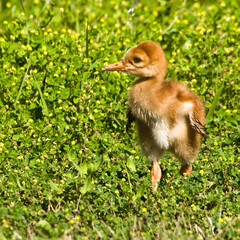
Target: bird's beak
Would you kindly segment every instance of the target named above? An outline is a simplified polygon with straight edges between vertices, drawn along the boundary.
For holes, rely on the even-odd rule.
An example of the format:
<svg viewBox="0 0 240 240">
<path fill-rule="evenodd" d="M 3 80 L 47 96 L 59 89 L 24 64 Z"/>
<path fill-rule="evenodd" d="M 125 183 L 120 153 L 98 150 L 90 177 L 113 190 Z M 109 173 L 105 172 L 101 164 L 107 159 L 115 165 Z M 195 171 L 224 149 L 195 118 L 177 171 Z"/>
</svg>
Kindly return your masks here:
<svg viewBox="0 0 240 240">
<path fill-rule="evenodd" d="M 118 61 L 118 62 L 111 64 L 101 69 L 104 71 L 123 71 L 127 68 L 126 67 L 123 63 L 122 61 Z"/>
</svg>

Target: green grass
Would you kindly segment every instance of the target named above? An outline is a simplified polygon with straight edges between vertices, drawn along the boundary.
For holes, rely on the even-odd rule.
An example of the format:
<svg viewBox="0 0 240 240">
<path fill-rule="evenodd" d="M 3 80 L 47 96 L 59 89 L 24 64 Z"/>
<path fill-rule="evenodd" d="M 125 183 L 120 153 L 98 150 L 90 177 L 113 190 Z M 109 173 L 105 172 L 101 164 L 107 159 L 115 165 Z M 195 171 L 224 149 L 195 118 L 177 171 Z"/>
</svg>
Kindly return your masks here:
<svg viewBox="0 0 240 240">
<path fill-rule="evenodd" d="M 141 1 L 136 5 L 131 1 L 50 1 L 50 5 L 40 0 L 31 1 L 3 0 L 0 4 L 0 96 L 1 125 L 0 130 L 0 239 L 203 239 L 240 239 L 240 139 L 239 135 L 240 123 L 240 78 L 239 74 L 240 58 L 240 24 L 239 1 L 235 0 L 194 2 L 177 0 L 167 1 Z M 158 192 L 152 192 L 149 169 L 151 164 L 142 156 L 133 127 L 128 135 L 125 131 L 128 89 L 134 81 L 132 77 L 119 73 L 102 72 L 102 67 L 121 59 L 128 49 L 144 40 L 152 40 L 162 45 L 169 63 L 167 78 L 182 81 L 201 97 L 206 108 L 208 139 L 202 143 L 198 158 L 194 161 L 192 177 L 180 177 L 178 161 L 170 154 L 165 155 L 161 160 L 163 175 Z M 134 12 L 127 11 L 134 6 Z"/>
</svg>

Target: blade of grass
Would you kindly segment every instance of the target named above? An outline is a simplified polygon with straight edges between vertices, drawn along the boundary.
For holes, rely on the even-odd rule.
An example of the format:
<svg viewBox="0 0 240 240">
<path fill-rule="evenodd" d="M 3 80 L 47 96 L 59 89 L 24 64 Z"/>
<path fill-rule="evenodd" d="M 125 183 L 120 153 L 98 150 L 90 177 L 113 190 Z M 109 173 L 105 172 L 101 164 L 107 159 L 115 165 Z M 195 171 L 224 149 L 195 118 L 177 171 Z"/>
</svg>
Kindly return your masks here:
<svg viewBox="0 0 240 240">
<path fill-rule="evenodd" d="M 25 20 L 26 24 L 25 29 L 26 29 L 27 37 L 27 43 L 29 46 L 29 24 L 27 20 L 27 17 Z M 24 7 L 23 2 L 24 1 L 20 0 L 21 6 L 24 14 L 26 14 L 25 8 Z"/>
<path fill-rule="evenodd" d="M 25 12 L 25 10 L 22 0 L 20 0 L 21 6 L 22 7 L 24 14 Z"/>
<path fill-rule="evenodd" d="M 27 59 L 28 64 L 27 69 L 26 71 L 22 82 L 17 96 L 15 101 L 15 105 L 17 101 L 18 101 L 22 91 L 26 78 L 30 67 L 31 63 L 29 59 Z"/>
<path fill-rule="evenodd" d="M 76 32 L 79 33 L 79 21 L 78 14 L 76 14 Z"/>
<path fill-rule="evenodd" d="M 59 191 L 59 189 L 55 183 L 51 180 L 50 179 L 49 183 L 52 190 L 53 191 Z"/>
<path fill-rule="evenodd" d="M 43 96 L 43 95 L 40 85 L 37 81 L 34 74 L 33 73 L 34 82 L 35 80 L 35 85 L 40 95 L 44 111 L 46 116 L 50 115 L 49 114 L 48 108 L 45 100 Z"/>
<path fill-rule="evenodd" d="M 133 201 L 135 202 L 142 197 L 146 189 L 146 186 L 145 185 L 141 185 L 136 193 L 133 197 Z"/>
<path fill-rule="evenodd" d="M 126 171 L 129 184 L 131 195 L 132 193 L 132 186 L 129 174 L 126 164 L 123 160 L 122 163 L 123 161 L 123 165 Z"/>
<path fill-rule="evenodd" d="M 175 16 L 173 20 L 170 24 L 164 31 L 162 34 L 163 35 L 167 33 L 172 27 L 175 23 L 177 19 L 179 19 L 180 16 L 185 9 L 186 4 L 186 0 L 184 0 L 181 7 L 180 8 L 180 9 L 177 13 L 177 10 Z M 175 10 L 173 6 L 170 12 L 175 12 Z M 178 6 L 178 5 L 179 4 L 175 5 Z"/>
<path fill-rule="evenodd" d="M 70 149 L 67 153 L 67 157 L 69 161 L 73 164 L 74 168 L 78 171 L 82 179 L 83 175 L 86 175 L 88 170 L 88 167 L 90 167 L 86 164 L 84 164 L 81 162 L 80 166 L 75 162 L 76 156 L 75 152 L 74 154 Z"/>
<path fill-rule="evenodd" d="M 227 158 L 224 153 L 221 147 L 219 147 L 220 152 L 225 162 L 227 162 Z"/>
<path fill-rule="evenodd" d="M 215 109 L 219 101 L 219 99 L 220 97 L 225 84 L 226 83 L 222 82 L 221 87 L 217 89 L 217 91 L 214 99 L 210 108 L 206 117 L 206 118 L 208 121 L 211 120 L 212 117 Z"/>
<path fill-rule="evenodd" d="M 89 191 L 92 189 L 92 183 L 91 185 L 92 180 L 91 176 L 88 176 L 85 180 L 84 184 L 80 189 L 81 194 L 84 195 Z"/>
<path fill-rule="evenodd" d="M 86 53 L 86 58 L 88 58 L 88 54 L 89 56 L 88 51 L 88 46 L 89 42 L 88 33 L 88 20 L 86 23 L 86 40 L 85 38 L 86 44 L 86 51 L 85 55 Z"/>
<path fill-rule="evenodd" d="M 80 166 L 78 166 L 74 159 L 77 157 L 70 151 L 67 152 L 67 157 L 68 159 L 73 165 L 76 169 L 81 175 L 82 178 L 82 168 L 81 170 Z"/>
</svg>

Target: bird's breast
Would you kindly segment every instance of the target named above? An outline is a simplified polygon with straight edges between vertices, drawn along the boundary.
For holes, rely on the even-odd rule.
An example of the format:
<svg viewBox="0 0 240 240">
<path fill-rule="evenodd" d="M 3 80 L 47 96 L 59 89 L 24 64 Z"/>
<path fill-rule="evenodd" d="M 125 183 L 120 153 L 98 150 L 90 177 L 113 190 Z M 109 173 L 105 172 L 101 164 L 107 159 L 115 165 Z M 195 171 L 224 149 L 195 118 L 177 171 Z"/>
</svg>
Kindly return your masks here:
<svg viewBox="0 0 240 240">
<path fill-rule="evenodd" d="M 165 150 L 169 149 L 170 142 L 169 141 L 169 136 L 170 130 L 171 132 L 170 126 L 167 120 L 163 118 L 161 119 L 159 119 L 151 128 L 152 135 L 155 142 L 161 149 L 165 149 Z"/>
<path fill-rule="evenodd" d="M 140 83 L 134 84 L 131 88 L 129 94 L 129 109 L 130 107 L 132 113 L 138 118 L 146 122 L 147 123 L 153 121 L 155 122 L 157 116 L 156 111 L 157 108 L 158 110 L 159 102 L 156 102 L 155 91 L 154 93 L 154 88 L 150 83 L 146 84 L 146 82 L 142 82 Z"/>
<path fill-rule="evenodd" d="M 149 138 L 149 144 L 153 143 L 159 147 L 159 148 L 164 150 L 168 150 L 172 148 L 176 142 L 187 137 L 187 133 L 188 131 L 186 121 L 184 118 L 180 119 L 174 124 L 172 125 L 168 118 L 162 117 L 163 118 L 159 118 L 156 122 L 151 124 L 152 125 L 146 125 L 146 123 L 141 121 L 142 120 L 138 121 L 138 132 L 140 136 L 144 133 L 141 132 L 145 132 L 144 134 L 146 134 Z"/>
</svg>

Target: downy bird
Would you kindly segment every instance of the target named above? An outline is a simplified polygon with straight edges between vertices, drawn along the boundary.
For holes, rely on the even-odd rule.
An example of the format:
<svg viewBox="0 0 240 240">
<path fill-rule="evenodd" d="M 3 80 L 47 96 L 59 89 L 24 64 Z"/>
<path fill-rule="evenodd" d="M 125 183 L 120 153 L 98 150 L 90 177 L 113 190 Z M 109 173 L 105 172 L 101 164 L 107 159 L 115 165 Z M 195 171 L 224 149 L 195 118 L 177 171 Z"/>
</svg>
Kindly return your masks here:
<svg viewBox="0 0 240 240">
<path fill-rule="evenodd" d="M 151 174 L 151 181 L 155 191 L 157 190 L 158 184 L 161 178 L 161 169 L 158 162 L 166 150 L 175 154 L 179 158 L 181 166 L 180 173 L 190 176 L 192 169 L 192 161 L 196 158 L 199 148 L 201 135 L 207 138 L 207 134 L 204 128 L 205 118 L 204 109 L 203 105 L 198 96 L 193 93 L 190 89 L 180 82 L 164 80 L 167 69 L 167 62 L 162 48 L 154 42 L 150 41 L 144 41 L 128 50 L 126 54 L 121 61 L 111 64 L 103 68 L 104 71 L 121 71 L 139 78 L 131 86 L 129 93 L 128 104 L 129 102 L 127 117 L 128 117 L 127 130 L 133 121 L 136 123 L 140 145 L 143 153 L 152 163 Z"/>
</svg>

